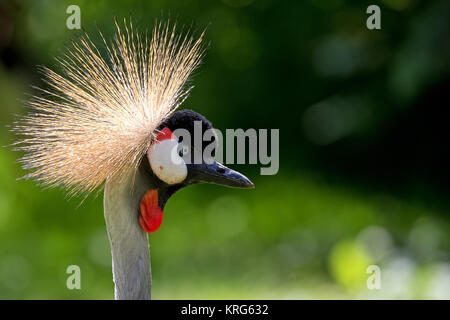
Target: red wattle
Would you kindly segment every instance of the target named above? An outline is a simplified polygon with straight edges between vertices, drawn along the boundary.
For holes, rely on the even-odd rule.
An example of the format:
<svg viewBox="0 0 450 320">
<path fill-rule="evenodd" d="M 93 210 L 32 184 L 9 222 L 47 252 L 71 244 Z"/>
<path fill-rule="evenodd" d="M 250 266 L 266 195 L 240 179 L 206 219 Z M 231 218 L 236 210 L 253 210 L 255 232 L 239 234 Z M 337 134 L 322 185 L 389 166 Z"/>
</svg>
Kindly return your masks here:
<svg viewBox="0 0 450 320">
<path fill-rule="evenodd" d="M 150 190 L 144 195 L 140 201 L 140 213 L 139 222 L 142 228 L 145 232 L 152 233 L 158 230 L 161 225 L 163 216 L 163 212 L 158 204 L 158 194 L 157 190 Z"/>
</svg>

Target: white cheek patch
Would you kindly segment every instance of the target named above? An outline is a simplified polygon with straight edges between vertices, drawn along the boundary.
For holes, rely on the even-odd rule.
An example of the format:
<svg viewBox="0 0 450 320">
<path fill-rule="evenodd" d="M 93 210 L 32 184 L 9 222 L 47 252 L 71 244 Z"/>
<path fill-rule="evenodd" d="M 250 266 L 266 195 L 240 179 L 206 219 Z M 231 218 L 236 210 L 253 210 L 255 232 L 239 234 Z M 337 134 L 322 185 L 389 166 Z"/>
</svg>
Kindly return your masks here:
<svg viewBox="0 0 450 320">
<path fill-rule="evenodd" d="M 165 139 L 151 145 L 148 151 L 148 159 L 153 172 L 159 179 L 169 184 L 174 184 L 182 182 L 187 177 L 187 167 L 183 159 L 178 154 L 177 150 L 178 142 L 172 139 Z"/>
</svg>

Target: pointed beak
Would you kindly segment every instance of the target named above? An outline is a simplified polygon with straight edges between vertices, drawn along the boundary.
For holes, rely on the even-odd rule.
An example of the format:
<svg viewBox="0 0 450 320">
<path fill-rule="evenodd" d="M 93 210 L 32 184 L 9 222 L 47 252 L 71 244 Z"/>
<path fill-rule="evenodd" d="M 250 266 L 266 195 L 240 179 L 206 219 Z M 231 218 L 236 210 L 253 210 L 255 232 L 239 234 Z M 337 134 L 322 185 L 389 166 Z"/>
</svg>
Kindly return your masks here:
<svg viewBox="0 0 450 320">
<path fill-rule="evenodd" d="M 207 183 L 211 183 L 226 186 L 240 188 L 254 188 L 254 184 L 246 177 L 244 175 L 225 166 L 214 160 L 211 164 L 204 163 L 200 164 L 188 164 L 188 178 L 191 183 L 198 183 L 202 182 Z"/>
</svg>

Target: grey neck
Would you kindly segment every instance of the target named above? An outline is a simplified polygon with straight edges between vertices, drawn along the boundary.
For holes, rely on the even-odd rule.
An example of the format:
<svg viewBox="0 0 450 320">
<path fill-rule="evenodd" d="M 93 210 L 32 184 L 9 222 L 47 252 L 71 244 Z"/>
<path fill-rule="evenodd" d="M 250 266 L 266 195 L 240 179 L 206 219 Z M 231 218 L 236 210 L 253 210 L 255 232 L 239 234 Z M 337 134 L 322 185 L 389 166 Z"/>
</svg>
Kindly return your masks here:
<svg viewBox="0 0 450 320">
<path fill-rule="evenodd" d="M 108 181 L 105 186 L 104 197 L 104 212 L 107 230 L 111 248 L 113 280 L 115 285 L 115 299 L 131 299 L 146 300 L 151 298 L 151 275 L 150 252 L 148 240 L 148 235 L 141 228 L 138 221 L 139 209 L 139 202 L 145 192 L 152 188 L 151 181 L 142 169 L 137 172 L 134 182 L 131 176 L 125 181 L 119 184 Z"/>
</svg>

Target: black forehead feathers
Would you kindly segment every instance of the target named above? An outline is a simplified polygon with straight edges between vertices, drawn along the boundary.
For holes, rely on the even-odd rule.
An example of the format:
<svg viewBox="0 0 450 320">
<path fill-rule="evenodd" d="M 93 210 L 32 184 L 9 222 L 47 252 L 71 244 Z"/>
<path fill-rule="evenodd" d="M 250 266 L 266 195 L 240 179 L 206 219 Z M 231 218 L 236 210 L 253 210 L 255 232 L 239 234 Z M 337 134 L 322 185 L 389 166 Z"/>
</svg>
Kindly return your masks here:
<svg viewBox="0 0 450 320">
<path fill-rule="evenodd" d="M 168 127 L 172 132 L 178 129 L 185 129 L 190 133 L 191 137 L 191 146 L 194 146 L 194 122 L 200 121 L 202 125 L 202 138 L 205 131 L 213 128 L 211 123 L 203 116 L 194 111 L 187 109 L 183 109 L 185 110 L 176 111 L 158 127 L 158 130 L 162 130 L 164 127 Z M 215 139 L 215 135 L 208 141 L 202 141 L 202 150 L 213 141 L 216 143 Z M 213 153 L 214 156 L 214 150 Z"/>
<path fill-rule="evenodd" d="M 187 109 L 183 109 L 185 110 L 176 111 L 158 127 L 158 131 L 162 129 L 167 126 L 172 132 L 179 128 L 185 129 L 190 132 L 192 137 L 194 133 L 194 122 L 199 120 L 202 124 L 202 134 L 207 130 L 212 128 L 212 124 L 203 116 L 199 114 L 194 111 Z"/>
</svg>

